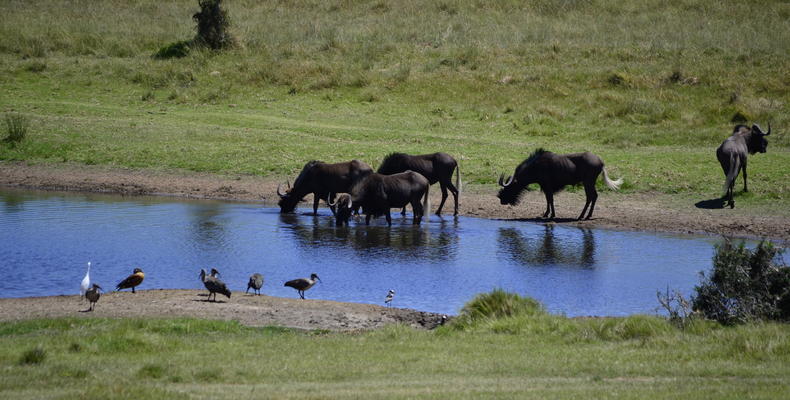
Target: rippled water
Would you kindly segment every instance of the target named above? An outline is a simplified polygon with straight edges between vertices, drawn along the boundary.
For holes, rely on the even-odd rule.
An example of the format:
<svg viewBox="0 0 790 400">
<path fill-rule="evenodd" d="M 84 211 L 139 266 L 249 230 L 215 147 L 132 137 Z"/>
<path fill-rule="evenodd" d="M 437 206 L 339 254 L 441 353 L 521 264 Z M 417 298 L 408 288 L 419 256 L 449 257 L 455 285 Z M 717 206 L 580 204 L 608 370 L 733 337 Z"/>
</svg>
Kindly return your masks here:
<svg viewBox="0 0 790 400">
<path fill-rule="evenodd" d="M 370 226 L 352 223 L 350 227 L 334 227 L 330 212 L 324 208 L 316 218 L 307 214 L 307 207 L 294 214 L 281 216 L 277 209 L 256 204 L 207 201 L 186 201 L 162 198 L 0 190 L 0 297 L 76 294 L 88 261 L 92 262 L 91 278 L 108 290 L 138 266 L 147 274 L 141 289 L 170 288 L 203 288 L 197 276 L 200 268 L 217 267 L 232 290 L 245 290 L 249 274 L 260 271 L 266 279 L 263 292 L 273 296 L 298 297 L 293 289 L 282 286 L 284 281 L 317 273 L 323 281 L 307 292 L 307 298 L 382 304 L 388 289 L 396 289 L 395 306 L 455 314 L 475 294 L 501 288 L 539 299 L 552 311 L 575 315 L 623 315 L 656 311 L 656 291 L 671 288 L 689 294 L 698 280 L 698 271 L 709 270 L 716 238 L 586 229 L 519 222 L 431 216 L 430 221 L 417 228 L 394 212 L 391 229 L 382 218 Z"/>
</svg>

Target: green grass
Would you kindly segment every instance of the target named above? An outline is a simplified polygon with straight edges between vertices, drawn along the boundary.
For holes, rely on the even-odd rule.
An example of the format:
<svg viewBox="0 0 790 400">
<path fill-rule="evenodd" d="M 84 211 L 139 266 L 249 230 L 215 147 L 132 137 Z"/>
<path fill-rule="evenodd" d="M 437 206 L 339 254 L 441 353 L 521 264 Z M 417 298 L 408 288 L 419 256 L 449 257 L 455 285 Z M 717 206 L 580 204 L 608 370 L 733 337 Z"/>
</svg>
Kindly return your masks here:
<svg viewBox="0 0 790 400">
<path fill-rule="evenodd" d="M 535 1 L 309 1 L 283 2 L 228 1 L 232 30 L 241 46 L 223 53 L 194 49 L 184 58 L 160 60 L 153 57 L 161 48 L 193 38 L 196 1 L 93 1 L 70 2 L 0 1 L 3 23 L 0 27 L 0 110 L 23 114 L 32 121 L 26 139 L 14 147 L 0 145 L 0 159 L 47 163 L 70 162 L 153 169 L 173 169 L 279 177 L 293 175 L 309 159 L 337 161 L 359 158 L 375 166 L 390 151 L 420 152 L 445 151 L 459 158 L 466 182 L 492 185 L 500 172 L 509 172 L 534 149 L 541 146 L 557 152 L 589 150 L 602 155 L 613 177 L 625 177 L 624 193 L 659 193 L 700 200 L 720 196 L 723 177 L 713 151 L 731 131 L 735 114 L 774 128 L 767 153 L 749 158 L 751 193 L 738 204 L 790 209 L 790 184 L 786 168 L 790 161 L 790 136 L 784 133 L 790 122 L 790 4 L 782 1 L 668 1 L 658 6 L 634 0 L 621 2 L 549 0 Z"/>
<path fill-rule="evenodd" d="M 356 334 L 294 331 L 286 329 L 242 327 L 238 323 L 184 319 L 173 320 L 65 319 L 5 323 L 0 334 L 0 396 L 7 398 L 232 398 L 258 396 L 281 398 L 559 398 L 582 397 L 634 398 L 784 398 L 790 385 L 790 328 L 786 325 L 771 324 L 728 327 L 699 322 L 682 332 L 658 317 L 641 316 L 605 319 L 573 319 L 545 314 L 494 319 L 459 330 L 446 327 L 433 331 L 418 331 L 397 324 L 377 331 Z M 36 364 L 19 364 L 23 352 L 37 346 L 46 351 L 47 358 Z"/>
</svg>

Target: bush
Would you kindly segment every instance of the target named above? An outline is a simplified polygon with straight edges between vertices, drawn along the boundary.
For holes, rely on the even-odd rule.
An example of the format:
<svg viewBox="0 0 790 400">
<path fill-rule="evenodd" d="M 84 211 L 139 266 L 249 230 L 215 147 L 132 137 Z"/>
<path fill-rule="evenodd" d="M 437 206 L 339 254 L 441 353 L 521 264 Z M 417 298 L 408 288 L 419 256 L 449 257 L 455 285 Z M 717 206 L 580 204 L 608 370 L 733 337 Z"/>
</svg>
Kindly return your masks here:
<svg viewBox="0 0 790 400">
<path fill-rule="evenodd" d="M 454 322 L 454 326 L 461 328 L 467 327 L 479 322 L 487 320 L 493 320 L 502 318 L 522 316 L 537 316 L 546 314 L 545 308 L 536 300 L 528 297 L 522 297 L 516 294 L 506 292 L 501 289 L 496 289 L 492 292 L 477 295 L 474 299 L 464 305 L 459 316 Z"/>
<path fill-rule="evenodd" d="M 19 365 L 25 365 L 40 364 L 45 360 L 46 356 L 46 352 L 42 346 L 37 346 L 23 353 L 19 361 Z"/>
<path fill-rule="evenodd" d="M 14 146 L 18 143 L 23 140 L 27 133 L 29 125 L 29 121 L 25 116 L 17 114 L 6 114 L 5 119 L 7 130 L 7 134 L 3 141 L 3 142 L 8 143 Z"/>
<path fill-rule="evenodd" d="M 200 0 L 199 4 L 201 11 L 193 15 L 193 19 L 197 22 L 197 35 L 194 40 L 198 44 L 207 46 L 213 49 L 217 50 L 234 46 L 235 41 L 231 34 L 228 32 L 229 20 L 227 13 L 221 6 L 221 0 Z"/>
<path fill-rule="evenodd" d="M 761 242 L 755 250 L 749 250 L 742 244 L 736 247 L 728 241 L 718 246 L 713 261 L 713 269 L 709 275 L 701 274 L 702 283 L 695 287 L 696 296 L 693 300 L 693 308 L 707 318 L 715 320 L 728 325 L 757 320 L 775 320 L 790 321 L 790 269 L 785 265 L 780 265 L 778 255 L 782 253 L 769 242 Z"/>
<path fill-rule="evenodd" d="M 181 58 L 186 56 L 189 54 L 190 48 L 192 41 L 180 41 L 178 42 L 172 43 L 161 48 L 154 56 L 154 58 L 159 59 Z"/>
</svg>

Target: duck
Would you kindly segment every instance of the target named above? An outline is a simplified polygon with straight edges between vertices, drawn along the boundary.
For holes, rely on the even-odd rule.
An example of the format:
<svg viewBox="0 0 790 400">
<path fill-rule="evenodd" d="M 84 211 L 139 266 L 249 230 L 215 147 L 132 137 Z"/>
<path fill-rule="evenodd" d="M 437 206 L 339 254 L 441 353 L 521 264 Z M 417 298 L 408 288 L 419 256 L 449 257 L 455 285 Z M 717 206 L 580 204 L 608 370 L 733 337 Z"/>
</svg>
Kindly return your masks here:
<svg viewBox="0 0 790 400">
<path fill-rule="evenodd" d="M 127 277 L 116 286 L 116 290 L 120 290 L 124 289 L 131 288 L 133 293 L 135 293 L 135 287 L 141 284 L 144 280 L 145 276 L 143 272 L 140 268 L 135 268 L 132 274 Z"/>
</svg>

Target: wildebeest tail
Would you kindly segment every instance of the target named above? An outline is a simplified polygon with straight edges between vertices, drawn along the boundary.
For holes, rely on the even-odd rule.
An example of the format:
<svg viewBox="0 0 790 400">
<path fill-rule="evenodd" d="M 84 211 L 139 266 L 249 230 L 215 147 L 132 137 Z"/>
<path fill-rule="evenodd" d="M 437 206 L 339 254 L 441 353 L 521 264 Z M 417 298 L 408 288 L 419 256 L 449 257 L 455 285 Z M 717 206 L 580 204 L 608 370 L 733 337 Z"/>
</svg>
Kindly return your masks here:
<svg viewBox="0 0 790 400">
<path fill-rule="evenodd" d="M 618 190 L 623 181 L 623 179 L 621 178 L 615 181 L 611 180 L 608 175 L 605 167 L 602 168 L 604 179 L 606 186 L 612 190 Z"/>
<path fill-rule="evenodd" d="M 461 179 L 460 164 L 457 164 L 456 167 L 456 180 L 455 184 L 456 188 L 459 193 L 462 191 L 461 186 Z"/>
<path fill-rule="evenodd" d="M 429 195 L 430 189 L 430 185 L 427 185 L 426 188 L 423 201 L 423 215 L 427 215 L 426 216 L 430 214 L 430 199 Z"/>
<path fill-rule="evenodd" d="M 730 154 L 729 166 L 729 170 L 727 173 L 725 183 L 723 188 L 724 196 L 727 196 L 728 190 L 734 182 L 737 177 L 740 167 L 740 160 L 735 153 Z"/>
</svg>

